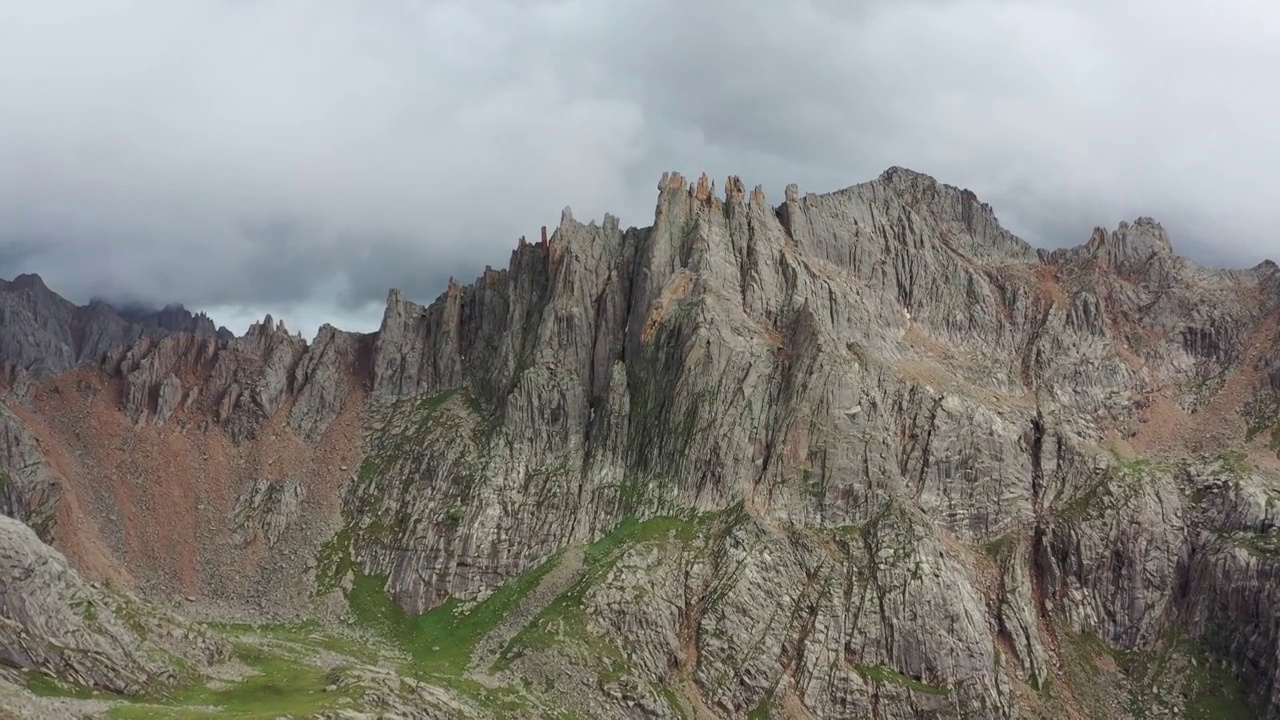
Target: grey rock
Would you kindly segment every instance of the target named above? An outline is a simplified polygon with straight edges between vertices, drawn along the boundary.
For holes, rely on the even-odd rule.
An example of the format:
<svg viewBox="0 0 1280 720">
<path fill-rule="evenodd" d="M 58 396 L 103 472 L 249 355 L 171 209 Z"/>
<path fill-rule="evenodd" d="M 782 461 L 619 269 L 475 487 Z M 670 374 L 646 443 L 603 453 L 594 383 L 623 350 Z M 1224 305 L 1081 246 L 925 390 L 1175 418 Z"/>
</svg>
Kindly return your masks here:
<svg viewBox="0 0 1280 720">
<path fill-rule="evenodd" d="M 1012 685 L 1062 680 L 1065 641 L 1055 628 L 1131 653 L 1163 643 L 1173 627 L 1196 628 L 1202 603 L 1224 591 L 1241 598 L 1229 627 L 1275 609 L 1269 563 L 1206 565 L 1203 511 L 1184 479 L 1197 473 L 1189 454 L 1222 452 L 1242 443 L 1245 423 L 1227 394 L 1275 390 L 1248 378 L 1260 344 L 1275 348 L 1275 270 L 1211 271 L 1176 256 L 1160 224 L 1142 217 L 1069 250 L 1039 251 L 1005 231 L 974 194 L 897 167 L 874 181 L 826 195 L 802 195 L 793 187 L 777 209 L 730 177 L 722 201 L 708 181 L 663 176 L 653 227 L 622 231 L 614 219 L 583 225 L 566 212 L 551 238 L 516 248 L 507 271 L 488 270 L 473 286 L 454 283 L 431 306 L 418 306 L 393 290 L 374 349 L 368 457 L 344 504 L 352 558 L 411 613 L 482 595 L 576 540 L 596 540 L 636 518 L 741 510 L 748 519 L 692 550 L 625 554 L 580 601 L 598 634 L 631 656 L 641 686 L 686 687 L 713 715 L 739 717 L 773 696 L 821 717 L 1018 716 L 1028 712 Z M 1268 633 L 1216 649 L 1255 672 L 1262 699 L 1276 686 L 1275 638 Z M 1238 434 L 1187 443 L 1194 417 L 1163 438 L 1164 414 L 1202 412 L 1229 419 Z M 595 716 L 630 716 L 635 706 L 614 686 L 580 709 Z M 1009 546 L 991 571 L 981 571 L 983 546 L 1005 538 Z M 1154 446 L 1137 461 L 1114 449 L 1128 439 Z M 1190 603 L 1183 594 L 1192 576 L 1206 589 Z M 556 663 L 544 657 L 519 671 L 544 673 Z"/>
<path fill-rule="evenodd" d="M 61 554 L 41 541 L 29 527 L 14 519 L 0 516 L 0 665 L 43 673 L 63 681 L 123 693 L 136 693 L 153 684 L 171 682 L 176 678 L 173 669 L 155 660 L 149 633 L 174 635 L 171 622 L 157 615 L 153 618 L 136 605 L 127 610 L 128 601 L 85 583 Z M 182 654 L 205 662 L 227 656 L 229 648 L 224 643 L 184 631 Z M 125 612 L 140 629 L 136 629 L 125 620 Z"/>
<path fill-rule="evenodd" d="M 95 300 L 86 306 L 77 306 L 51 291 L 38 275 L 26 274 L 9 281 L 0 280 L 0 363 L 11 364 L 37 377 L 41 377 L 67 371 L 79 366 L 95 363 L 104 352 L 142 337 L 159 337 L 177 332 L 208 336 L 225 336 L 229 334 L 225 329 L 216 328 L 207 315 L 191 313 L 180 305 L 171 305 L 159 310 L 140 308 L 116 308 L 101 300 Z"/>
<path fill-rule="evenodd" d="M 181 333 L 142 338 L 106 353 L 99 369 L 122 385 L 122 409 L 143 426 L 209 420 L 239 443 L 259 438 L 274 417 L 313 443 L 352 400 L 365 406 L 363 463 L 346 484 L 339 517 L 306 517 L 307 477 L 270 473 L 236 490 L 236 546 L 269 547 L 284 568 L 294 555 L 279 539 L 304 520 L 340 529 L 315 564 L 325 591 L 350 592 L 353 569 L 372 577 L 409 614 L 480 600 L 555 558 L 556 566 L 474 645 L 472 680 L 555 688 L 566 707 L 585 717 L 1059 717 L 1085 714 L 1124 718 L 1135 703 L 1163 716 L 1180 716 L 1208 677 L 1235 677 L 1265 718 L 1280 708 L 1276 491 L 1280 478 L 1280 272 L 1273 263 L 1232 271 L 1204 268 L 1176 255 L 1164 228 L 1148 217 L 1095 233 L 1079 247 L 1043 251 L 1008 233 L 975 194 L 901 167 L 872 181 L 820 196 L 789 186 L 779 207 L 731 177 L 719 196 L 710 180 L 663 175 L 652 227 L 621 229 L 616 218 L 583 224 L 567 208 L 549 237 L 517 244 L 506 270 L 488 269 L 470 286 L 455 282 L 425 307 L 392 290 L 377 334 L 355 336 L 326 327 L 309 345 L 268 318 L 240 339 Z M 349 680 L 386 699 L 385 713 L 485 714 L 446 694 L 369 675 Z M 1113 655 L 1173 660 L 1118 667 Z M 29 340 L 64 366 L 58 343 Z"/>
<path fill-rule="evenodd" d="M 135 343 L 120 346 L 104 354 L 100 368 L 109 376 L 123 378 L 123 411 L 138 422 L 164 424 L 178 411 L 198 410 L 229 429 L 236 441 L 254 438 L 265 422 L 287 406 L 290 425 L 312 441 L 322 435 L 347 396 L 364 388 L 352 379 L 365 377 L 371 337 L 339 331 L 328 325 L 322 327 L 315 341 L 309 344 L 269 317 L 251 326 L 245 336 L 230 338 L 177 333 L 158 338 L 144 338 Z"/>
<path fill-rule="evenodd" d="M 38 444 L 18 417 L 8 407 L 0 407 L 0 514 L 14 518 L 31 527 L 45 540 L 51 540 L 62 487 L 61 480 L 56 472 L 48 465 Z"/>
</svg>

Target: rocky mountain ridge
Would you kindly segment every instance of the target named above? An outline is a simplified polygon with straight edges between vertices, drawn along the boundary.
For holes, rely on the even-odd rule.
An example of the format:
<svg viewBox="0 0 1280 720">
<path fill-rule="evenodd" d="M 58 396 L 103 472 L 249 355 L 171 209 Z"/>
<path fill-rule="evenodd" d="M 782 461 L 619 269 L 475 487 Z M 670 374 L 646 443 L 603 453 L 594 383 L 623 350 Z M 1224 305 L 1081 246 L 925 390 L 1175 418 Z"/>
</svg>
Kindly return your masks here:
<svg viewBox="0 0 1280 720">
<path fill-rule="evenodd" d="M 551 236 L 516 247 L 510 263 L 421 306 L 392 291 L 380 331 L 363 337 L 326 328 L 309 344 L 267 320 L 240 339 L 173 333 L 103 350 L 96 365 L 41 380 L 8 402 L 8 512 L 30 522 L 88 572 L 148 574 L 157 591 L 296 614 L 365 611 L 482 631 L 452 640 L 468 654 L 461 668 L 417 658 L 445 675 L 562 688 L 562 707 L 589 717 L 1193 717 L 1216 701 L 1271 718 L 1279 701 L 1275 497 L 1280 495 L 1280 272 L 1272 262 L 1244 270 L 1209 270 L 1176 255 L 1160 223 L 1143 217 L 1066 250 L 1038 250 L 1006 231 L 973 193 L 897 167 L 873 181 L 821 196 L 789 187 L 779 207 L 731 177 L 720 194 L 706 178 L 662 177 L 653 227 L 622 229 L 615 217 L 583 225 L 566 209 Z M 151 524 L 159 509 L 191 521 Z M 507 624 L 479 625 L 500 604 Z"/>
<path fill-rule="evenodd" d="M 133 342 L 143 337 L 159 337 L 173 332 L 228 339 L 232 334 L 225 328 L 218 328 L 205 313 L 194 314 L 176 303 L 157 310 L 136 306 L 116 308 L 104 300 L 95 299 L 85 306 L 77 306 L 50 290 L 38 274 L 22 274 L 9 281 L 0 279 L 0 365 L 8 366 L 10 375 L 17 372 L 39 378 L 62 373 L 83 365 L 95 363 L 104 352 Z"/>
</svg>

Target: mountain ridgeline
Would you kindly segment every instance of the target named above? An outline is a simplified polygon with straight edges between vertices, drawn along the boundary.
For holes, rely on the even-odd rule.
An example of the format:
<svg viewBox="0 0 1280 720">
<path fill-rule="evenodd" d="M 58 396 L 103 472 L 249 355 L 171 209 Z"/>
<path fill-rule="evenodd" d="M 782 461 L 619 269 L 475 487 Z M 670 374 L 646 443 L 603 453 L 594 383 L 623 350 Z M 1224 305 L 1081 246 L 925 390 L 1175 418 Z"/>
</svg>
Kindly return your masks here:
<svg viewBox="0 0 1280 720">
<path fill-rule="evenodd" d="M 318 682 L 294 717 L 344 717 L 315 697 L 406 717 L 832 718 L 1280 717 L 1280 268 L 1268 261 L 1248 270 L 1211 270 L 1176 255 L 1160 223 L 1142 217 L 1070 249 L 1038 250 L 1005 230 L 975 194 L 898 167 L 872 181 L 820 196 L 789 188 L 777 207 L 733 177 L 721 189 L 671 173 L 662 177 L 653 226 L 623 230 L 614 216 L 583 225 L 566 209 L 550 237 L 515 248 L 509 267 L 448 288 L 427 307 L 391 291 L 380 330 L 356 335 L 325 326 L 310 344 L 269 319 L 237 338 L 176 307 L 153 315 L 66 303 L 28 275 L 0 287 L 0 359 L 6 363 L 0 510 L 30 526 L 77 573 L 108 585 L 130 609 L 181 599 L 185 616 L 249 622 L 257 635 L 210 640 L 211 625 L 191 626 L 184 673 L 150 673 L 179 694 L 145 697 L 147 664 L 128 654 L 129 687 L 104 686 L 99 668 L 68 678 L 56 663 L 0 662 L 125 695 L 99 704 L 117 714 L 179 701 L 239 709 L 240 694 L 212 700 L 191 690 L 249 644 L 310 622 L 347 661 L 291 671 L 299 689 Z M 347 647 L 350 636 L 385 649 L 376 659 Z"/>
</svg>

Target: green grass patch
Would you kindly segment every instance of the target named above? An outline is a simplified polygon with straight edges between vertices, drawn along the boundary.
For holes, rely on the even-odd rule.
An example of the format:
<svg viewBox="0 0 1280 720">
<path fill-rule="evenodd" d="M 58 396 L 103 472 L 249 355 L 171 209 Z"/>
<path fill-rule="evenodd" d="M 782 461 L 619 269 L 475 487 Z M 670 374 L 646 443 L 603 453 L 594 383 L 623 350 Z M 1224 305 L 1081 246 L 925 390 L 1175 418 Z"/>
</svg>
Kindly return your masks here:
<svg viewBox="0 0 1280 720">
<path fill-rule="evenodd" d="M 1116 480 L 1127 481 L 1139 481 L 1148 479 L 1158 474 L 1170 472 L 1171 468 L 1168 462 L 1149 458 L 1122 455 L 1113 448 L 1108 448 L 1108 452 L 1112 461 L 1111 474 Z"/>
<path fill-rule="evenodd" d="M 881 684 L 887 683 L 897 685 L 916 692 L 946 696 L 950 691 L 947 687 L 931 685 L 914 679 L 902 673 L 887 667 L 879 665 L 856 665 L 855 670 L 868 679 Z"/>
<path fill-rule="evenodd" d="M 1108 480 L 1103 480 L 1090 486 L 1080 493 L 1072 497 L 1059 507 L 1059 514 L 1065 519 L 1075 521 L 1081 521 L 1090 519 L 1094 517 L 1094 511 L 1098 509 L 1102 500 L 1112 496 L 1112 489 Z"/>
<path fill-rule="evenodd" d="M 409 615 L 385 592 L 385 578 L 363 574 L 349 558 L 350 534 L 341 532 L 321 551 L 318 585 L 332 589 L 349 572 L 352 580 L 347 602 L 359 625 L 410 656 L 405 672 L 448 687 L 491 710 L 499 717 L 527 717 L 530 704 L 543 705 L 537 694 L 510 688 L 485 688 L 464 675 L 479 642 L 496 629 L 561 559 L 557 555 L 501 587 L 481 602 L 465 603 L 452 599 L 420 616 Z M 503 648 L 493 668 L 501 670 L 526 651 L 556 645 L 570 657 L 597 672 L 600 683 L 614 682 L 634 672 L 624 653 L 592 630 L 580 599 L 588 586 L 608 573 L 626 549 L 649 543 L 680 542 L 688 545 L 710 530 L 711 520 L 725 513 L 710 513 L 683 518 L 661 517 L 641 521 L 628 517 L 609 534 L 584 550 L 584 578 L 545 608 Z M 312 629 L 275 626 L 265 630 L 292 642 L 333 642 L 329 640 L 308 637 Z M 548 716 L 557 716 L 559 709 L 543 707 Z"/>
<path fill-rule="evenodd" d="M 499 588 L 483 601 L 465 605 L 452 598 L 424 615 L 410 616 L 386 594 L 383 579 L 366 575 L 353 568 L 353 586 L 348 597 L 350 608 L 361 625 L 381 635 L 412 657 L 412 669 L 417 672 L 458 675 L 463 673 L 479 640 L 494 629 L 541 580 L 558 560 L 556 556 Z"/>
<path fill-rule="evenodd" d="M 316 596 L 322 596 L 334 590 L 352 566 L 350 558 L 350 529 L 344 526 L 328 541 L 321 548 L 318 553 L 316 569 Z"/>
<path fill-rule="evenodd" d="M 1260 717 L 1256 710 L 1250 705 L 1248 688 L 1238 679 L 1230 674 L 1214 669 L 1195 671 L 1184 693 L 1186 700 L 1184 719 L 1189 720 L 1249 720 Z"/>
<path fill-rule="evenodd" d="M 1128 677 L 1131 691 L 1128 708 L 1134 717 L 1148 717 L 1152 708 L 1167 707 L 1170 699 L 1166 694 L 1175 693 L 1179 696 L 1184 710 L 1182 717 L 1188 720 L 1255 720 L 1260 714 L 1250 705 L 1248 687 L 1238 673 L 1239 667 L 1212 652 L 1208 642 L 1184 636 L 1180 631 L 1174 630 L 1153 648 L 1130 652 L 1110 651 L 1123 673 Z"/>
<path fill-rule="evenodd" d="M 1017 547 L 1018 537 L 1016 533 L 1006 533 L 980 546 L 983 553 L 996 560 L 1000 560 Z"/>
<path fill-rule="evenodd" d="M 664 686 L 655 686 L 655 690 L 659 696 L 663 698 L 668 707 L 671 711 L 673 716 L 679 720 L 688 720 L 688 716 L 682 703 L 677 695 L 670 687 Z"/>
<path fill-rule="evenodd" d="M 1109 706 L 1122 705 L 1130 700 L 1129 690 L 1124 678 L 1128 674 L 1124 668 L 1132 664 L 1129 654 L 1110 647 L 1093 633 L 1077 633 L 1064 622 L 1055 622 L 1056 632 L 1060 641 L 1060 656 L 1065 685 L 1069 692 L 1057 692 L 1059 686 L 1046 676 L 1039 680 L 1041 696 L 1062 710 L 1057 704 L 1073 695 L 1076 705 L 1091 719 L 1102 720 L 1111 716 L 1099 713 Z"/>
<path fill-rule="evenodd" d="M 382 653 L 365 638 L 351 637 L 326 629 L 313 619 L 295 623 L 262 624 L 228 623 L 212 623 L 205 625 L 211 630 L 233 637 L 257 636 L 301 649 L 326 651 L 368 664 L 375 665 L 382 661 Z"/>
<path fill-rule="evenodd" d="M 494 670 L 505 670 L 517 659 L 530 652 L 557 648 L 583 666 L 595 669 L 601 683 L 613 682 L 633 672 L 627 657 L 605 638 L 590 629 L 590 620 L 583 608 L 583 598 L 587 590 L 610 572 L 625 551 L 642 545 L 675 542 L 688 546 L 705 533 L 710 532 L 714 522 L 725 513 L 707 513 L 685 517 L 657 517 L 642 521 L 630 516 L 618 524 L 613 531 L 584 549 L 584 575 L 570 588 L 546 607 L 504 647 L 494 665 Z"/>
<path fill-rule="evenodd" d="M 522 720 L 535 716 L 534 708 L 538 708 L 539 716 L 552 719 L 579 720 L 576 716 L 554 707 L 547 706 L 544 702 L 514 688 L 506 687 L 488 687 L 472 679 L 464 677 L 450 677 L 447 683 L 440 683 L 489 713 L 498 720 Z"/>
<path fill-rule="evenodd" d="M 773 698 L 770 696 L 764 699 L 752 710 L 747 715 L 747 720 L 769 720 L 772 711 L 773 703 Z"/>
<path fill-rule="evenodd" d="M 1079 661 L 1079 669 L 1092 678 L 1097 678 L 1102 672 L 1098 664 L 1098 658 L 1109 656 L 1119 668 L 1125 668 L 1132 665 L 1132 659 L 1129 653 L 1111 647 L 1104 642 L 1098 636 L 1091 633 L 1075 633 L 1065 629 L 1060 630 L 1061 635 L 1068 643 L 1073 658 Z"/>
<path fill-rule="evenodd" d="M 1218 470 L 1223 474 L 1239 478 L 1251 473 L 1252 468 L 1247 459 L 1247 454 L 1244 450 L 1234 449 L 1221 453 L 1218 457 Z"/>
<path fill-rule="evenodd" d="M 273 720 L 282 716 L 300 717 L 336 707 L 342 697 L 351 697 L 342 691 L 326 693 L 325 689 L 329 682 L 326 672 L 319 667 L 271 653 L 261 648 L 241 644 L 236 649 L 237 658 L 257 672 L 227 686 L 211 687 L 203 683 L 195 683 L 110 709 L 110 716 L 124 720 L 178 719 L 215 717 L 260 720 Z"/>
<path fill-rule="evenodd" d="M 1174 466 L 1164 460 L 1123 455 L 1113 447 L 1106 447 L 1107 454 L 1110 459 L 1110 465 L 1105 475 L 1096 482 L 1063 501 L 1060 494 L 1054 501 L 1059 515 L 1066 520 L 1081 521 L 1095 519 L 1108 501 L 1116 502 L 1134 492 L 1145 482 L 1159 475 L 1172 472 Z"/>
<path fill-rule="evenodd" d="M 24 671 L 22 674 L 25 680 L 27 689 L 34 695 L 42 697 L 93 698 L 112 694 L 92 687 L 67 683 L 36 671 Z"/>
<path fill-rule="evenodd" d="M 1254 557 L 1269 559 L 1280 558 L 1280 534 L 1273 532 L 1231 536 L 1227 540 L 1233 546 L 1244 550 Z"/>
<path fill-rule="evenodd" d="M 556 599 L 514 637 L 502 651 L 494 664 L 494 669 L 500 671 L 507 669 L 515 660 L 529 652 L 559 648 L 564 649 L 564 654 L 581 665 L 596 669 L 598 681 L 602 684 L 615 682 L 632 673 L 633 669 L 625 655 L 605 638 L 590 629 L 590 620 L 576 598 L 567 594 Z"/>
<path fill-rule="evenodd" d="M 330 633 L 312 621 L 288 625 L 222 625 L 210 626 L 230 636 L 248 641 L 240 644 L 240 659 L 264 671 L 263 676 L 255 676 L 227 689 L 189 688 L 170 697 L 116 709 L 116 718 L 218 717 L 275 718 L 279 716 L 302 717 L 317 710 L 360 707 L 355 700 L 365 691 L 350 687 L 324 694 L 325 684 L 336 684 L 338 675 L 290 658 L 295 655 L 304 657 L 314 650 L 326 650 L 354 658 L 372 666 L 389 664 L 369 642 Z M 499 720 L 531 717 L 535 706 L 548 718 L 572 718 L 556 708 L 547 706 L 543 700 L 512 687 L 488 687 L 464 675 L 455 663 L 463 661 L 458 653 L 434 654 L 427 663 L 413 661 L 403 670 L 406 676 L 417 675 L 430 684 L 446 688 Z M 276 679 L 293 684 L 287 693 L 274 687 Z M 483 615 L 476 617 L 482 603 L 474 607 L 470 622 L 483 623 Z M 443 642 L 439 634 L 418 636 L 417 640 Z M 455 633 L 462 631 L 468 623 L 464 620 L 452 626 Z M 405 637 L 400 646 L 408 651 L 410 638 Z M 223 709 L 211 714 L 208 708 L 215 705 Z M 386 625 L 376 630 L 387 632 Z M 409 617 L 405 622 L 421 619 Z"/>
<path fill-rule="evenodd" d="M 690 542 L 697 537 L 697 524 L 687 519 L 673 516 L 663 516 L 640 521 L 633 517 L 625 518 L 607 535 L 586 548 L 584 556 L 584 564 L 589 568 L 598 568 L 606 564 L 612 565 L 623 550 L 648 542 L 664 541 L 673 537 L 684 543 Z"/>
<path fill-rule="evenodd" d="M 847 524 L 834 527 L 833 530 L 837 537 L 841 536 L 852 539 L 858 539 L 862 537 L 864 530 L 864 526 L 859 524 Z"/>
</svg>

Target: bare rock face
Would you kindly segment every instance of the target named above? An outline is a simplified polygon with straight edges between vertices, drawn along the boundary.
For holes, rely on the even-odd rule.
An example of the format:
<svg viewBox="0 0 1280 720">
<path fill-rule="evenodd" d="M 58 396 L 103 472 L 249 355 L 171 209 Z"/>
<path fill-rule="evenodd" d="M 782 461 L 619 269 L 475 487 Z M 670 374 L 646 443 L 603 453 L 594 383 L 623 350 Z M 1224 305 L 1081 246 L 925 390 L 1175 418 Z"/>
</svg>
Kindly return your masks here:
<svg viewBox="0 0 1280 720">
<path fill-rule="evenodd" d="M 293 405 L 289 415 L 290 422 L 305 438 L 315 441 L 322 436 L 348 396 L 353 392 L 352 381 L 359 382 L 361 391 L 369 382 L 369 361 L 373 337 L 345 332 L 326 324 L 321 327 L 316 338 L 294 367 L 292 379 Z"/>
<path fill-rule="evenodd" d="M 310 344 L 268 316 L 240 338 L 178 331 L 143 336 L 102 353 L 98 363 L 45 378 L 16 370 L 0 414 L 0 512 L 29 523 L 93 579 L 110 579 L 154 598 L 179 596 L 224 603 L 257 617 L 293 617 L 310 608 L 311 562 L 336 525 L 341 488 L 359 462 L 360 423 L 370 378 L 369 366 L 373 337 L 324 328 Z M 162 313 L 157 326 L 171 328 L 176 321 Z"/>
<path fill-rule="evenodd" d="M 0 514 L 19 520 L 32 528 L 45 539 L 49 539 L 61 491 L 61 485 L 55 472 L 47 465 L 40 449 L 19 418 L 8 408 L 0 407 Z"/>
<path fill-rule="evenodd" d="M 157 311 L 143 308 L 117 309 L 98 299 L 85 306 L 77 306 L 51 291 L 38 275 L 26 274 L 9 281 L 0 281 L 0 362 L 13 365 L 37 377 L 43 377 L 67 371 L 79 366 L 96 362 L 104 352 L 142 337 L 158 337 L 177 332 L 206 336 L 228 337 L 230 332 L 216 327 L 205 314 L 192 314 L 180 305 L 171 305 Z"/>
<path fill-rule="evenodd" d="M 268 316 L 262 322 L 254 324 L 243 337 L 223 338 L 182 333 L 156 338 L 144 338 L 135 344 L 119 347 L 104 355 L 102 369 L 109 375 L 124 379 L 123 411 L 139 423 L 165 424 L 177 412 L 201 408 L 219 424 L 228 427 L 234 440 L 253 439 L 265 421 L 287 405 L 291 425 L 312 440 L 322 434 L 351 390 L 350 379 L 362 377 L 368 337 L 344 332 L 325 325 L 311 345 Z"/>
<path fill-rule="evenodd" d="M 152 632 L 185 638 L 185 647 L 170 646 L 165 650 L 174 650 L 202 663 L 229 655 L 227 644 L 179 627 L 177 633 L 165 626 L 169 621 L 149 617 L 136 606 L 127 607 L 127 601 L 86 584 L 59 553 L 41 541 L 29 527 L 11 518 L 0 516 L 0 665 L 46 674 L 60 680 L 119 693 L 135 693 L 152 684 L 162 684 L 177 677 L 174 669 L 156 660 L 158 647 L 148 636 Z"/>
<path fill-rule="evenodd" d="M 366 460 L 345 498 L 341 551 L 411 613 L 483 595 L 580 540 L 599 549 L 576 585 L 528 627 L 564 642 L 551 650 L 511 641 L 508 671 L 579 688 L 580 712 L 602 716 L 920 717 L 1058 717 L 1097 704 L 1111 717 L 1126 717 L 1133 688 L 1152 679 L 1116 670 L 1114 686 L 1081 679 L 1109 653 L 1144 658 L 1182 637 L 1178 657 L 1208 656 L 1252 687 L 1250 708 L 1276 706 L 1277 634 L 1245 630 L 1276 609 L 1275 563 L 1262 497 L 1277 483 L 1276 347 L 1280 289 L 1273 264 L 1242 271 L 1213 271 L 1176 256 L 1161 225 L 1143 217 L 1066 250 L 1039 251 L 1005 231 L 975 194 L 896 167 L 876 180 L 822 196 L 791 189 L 778 208 L 730 177 L 722 201 L 709 181 L 664 175 L 652 228 L 622 230 L 614 218 L 582 225 L 567 210 L 550 238 L 516 248 L 507 271 L 489 270 L 473 285 L 452 284 L 431 306 L 418 306 L 393 290 L 374 349 Z M 1147 706 L 1181 714 L 1209 684 L 1184 673 Z M 592 668 L 573 639 L 618 652 L 607 686 L 579 682 Z M 1086 688 L 1069 698 L 1042 690 L 1053 685 Z"/>
<path fill-rule="evenodd" d="M 623 229 L 612 215 L 584 225 L 566 207 L 557 227 L 469 285 L 453 282 L 427 307 L 391 291 L 379 333 L 359 336 L 326 327 L 308 344 L 268 318 L 239 339 L 184 332 L 140 336 L 105 353 L 96 368 L 40 380 L 49 368 L 74 366 L 80 352 L 24 319 L 26 358 L 10 381 L 6 468 L 42 459 L 62 491 L 13 512 L 91 516 L 130 572 L 161 564 L 179 584 L 219 598 L 261 585 L 265 604 L 297 603 L 300 576 L 332 595 L 381 589 L 406 614 L 441 613 L 472 680 L 490 687 L 556 688 L 556 703 L 584 717 L 968 718 L 1194 717 L 1224 706 L 1232 716 L 1280 718 L 1280 540 L 1280 271 L 1273 262 L 1231 272 L 1202 267 L 1176 255 L 1166 231 L 1150 217 L 1098 231 L 1077 248 L 1038 250 L 1005 230 L 975 194 L 901 167 L 872 181 L 820 196 L 789 187 L 778 207 L 734 177 L 723 185 L 664 174 L 651 227 Z M 503 615 L 483 604 L 503 591 Z"/>
</svg>

